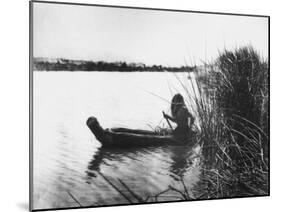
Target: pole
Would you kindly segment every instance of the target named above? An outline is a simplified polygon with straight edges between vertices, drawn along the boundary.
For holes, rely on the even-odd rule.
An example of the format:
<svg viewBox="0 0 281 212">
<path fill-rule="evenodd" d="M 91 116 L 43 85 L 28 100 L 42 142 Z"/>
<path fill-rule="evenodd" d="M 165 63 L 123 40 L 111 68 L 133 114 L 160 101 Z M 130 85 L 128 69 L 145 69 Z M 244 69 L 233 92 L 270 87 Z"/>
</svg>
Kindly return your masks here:
<svg viewBox="0 0 281 212">
<path fill-rule="evenodd" d="M 173 129 L 173 128 L 169 120 L 167 120 L 169 119 L 165 117 L 165 115 L 164 111 L 162 111 L 163 115 L 166 120 L 168 124 L 172 131 Z"/>
</svg>

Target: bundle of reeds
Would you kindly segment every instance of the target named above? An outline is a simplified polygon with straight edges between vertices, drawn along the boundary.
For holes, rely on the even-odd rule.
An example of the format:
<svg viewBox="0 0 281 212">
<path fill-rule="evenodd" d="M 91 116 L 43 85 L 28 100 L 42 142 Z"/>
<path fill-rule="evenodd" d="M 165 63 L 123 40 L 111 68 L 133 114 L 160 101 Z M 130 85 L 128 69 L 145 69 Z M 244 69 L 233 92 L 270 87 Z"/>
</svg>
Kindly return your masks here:
<svg viewBox="0 0 281 212">
<path fill-rule="evenodd" d="M 268 184 L 268 153 L 269 139 L 268 88 L 268 65 L 266 60 L 262 60 L 256 51 L 251 47 L 244 47 L 231 51 L 225 50 L 205 73 L 206 76 L 202 87 L 202 82 L 195 82 L 200 92 L 195 101 L 199 120 L 200 132 L 200 138 L 203 142 L 203 152 L 206 163 L 202 182 L 208 191 L 203 198 L 213 198 L 255 195 L 265 195 L 269 193 Z"/>
</svg>

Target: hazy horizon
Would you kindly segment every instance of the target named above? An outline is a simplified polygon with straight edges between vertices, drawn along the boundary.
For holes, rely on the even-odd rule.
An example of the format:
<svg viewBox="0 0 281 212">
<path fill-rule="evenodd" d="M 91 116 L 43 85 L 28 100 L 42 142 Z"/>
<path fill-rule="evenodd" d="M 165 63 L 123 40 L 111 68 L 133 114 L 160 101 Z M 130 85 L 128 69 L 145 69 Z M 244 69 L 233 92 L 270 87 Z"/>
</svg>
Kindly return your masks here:
<svg viewBox="0 0 281 212">
<path fill-rule="evenodd" d="M 139 65 L 154 66 L 154 65 L 158 66 L 169 67 L 176 67 L 174 68 L 186 67 L 186 65 L 165 66 L 161 64 L 149 64 L 149 65 L 143 62 L 139 61 L 132 61 L 128 62 L 124 60 L 124 61 L 119 60 L 113 61 L 100 60 L 84 59 L 72 59 L 60 57 L 35 57 L 32 59 L 39 60 L 40 62 L 41 58 L 43 60 L 51 61 L 54 60 L 54 61 L 58 60 L 62 60 L 77 61 L 91 62 L 98 63 L 96 62 L 113 63 L 115 64 L 120 63 L 126 63 L 128 65 L 133 65 L 131 64 Z"/>
<path fill-rule="evenodd" d="M 178 66 L 191 65 L 200 65 L 202 61 L 210 61 L 214 59 L 218 56 L 218 52 L 224 49 L 233 49 L 240 46 L 251 45 L 259 52 L 262 57 L 268 57 L 268 19 L 261 17 L 253 17 L 180 12 L 150 10 L 106 7 L 98 7 L 75 5 L 40 3 L 35 2 L 33 10 L 34 18 L 33 27 L 34 49 L 34 57 L 55 58 L 62 58 L 74 60 L 84 60 L 113 62 L 124 61 L 128 63 L 143 63 L 149 65 Z"/>
</svg>

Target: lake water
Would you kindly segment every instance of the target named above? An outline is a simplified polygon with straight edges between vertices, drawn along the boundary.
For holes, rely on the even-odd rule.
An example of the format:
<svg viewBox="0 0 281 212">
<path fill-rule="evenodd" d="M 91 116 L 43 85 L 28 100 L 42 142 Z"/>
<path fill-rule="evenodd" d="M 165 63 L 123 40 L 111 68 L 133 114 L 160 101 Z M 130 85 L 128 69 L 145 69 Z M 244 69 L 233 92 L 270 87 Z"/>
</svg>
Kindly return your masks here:
<svg viewBox="0 0 281 212">
<path fill-rule="evenodd" d="M 178 179 L 183 178 L 186 185 L 192 197 L 193 188 L 199 180 L 200 170 L 200 148 L 167 147 L 107 150 L 102 148 L 100 144 L 95 138 L 86 125 L 86 121 L 89 116 L 96 116 L 103 128 L 118 127 L 123 127 L 145 129 L 150 129 L 159 126 L 167 126 L 162 117 L 162 110 L 169 112 L 169 102 L 174 94 L 179 92 L 185 95 L 186 91 L 176 77 L 181 79 L 190 94 L 193 75 L 189 77 L 185 74 L 137 72 L 131 73 L 85 72 L 34 72 L 34 146 L 34 182 L 33 209 L 72 207 L 80 206 L 73 198 L 77 199 L 82 206 L 128 204 L 127 200 L 114 189 L 98 172 L 102 173 L 117 187 L 129 196 L 128 192 L 120 182 L 120 178 L 130 189 L 143 198 L 155 195 L 171 186 L 183 190 L 183 186 Z M 179 200 L 179 197 L 174 194 L 159 197 L 158 201 L 168 201 Z"/>
</svg>

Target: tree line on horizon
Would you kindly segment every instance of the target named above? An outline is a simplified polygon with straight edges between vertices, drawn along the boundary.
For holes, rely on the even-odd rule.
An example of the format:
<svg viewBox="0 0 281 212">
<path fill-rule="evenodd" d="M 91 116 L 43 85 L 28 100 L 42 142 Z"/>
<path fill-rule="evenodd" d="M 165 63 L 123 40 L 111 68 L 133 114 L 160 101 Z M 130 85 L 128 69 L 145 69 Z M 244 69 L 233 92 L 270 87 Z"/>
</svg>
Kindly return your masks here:
<svg viewBox="0 0 281 212">
<path fill-rule="evenodd" d="M 149 66 L 142 63 L 136 63 L 116 62 L 112 62 L 96 61 L 98 62 L 90 61 L 73 60 L 65 59 L 56 59 L 50 60 L 38 58 L 34 58 L 33 66 L 35 71 L 92 71 L 96 71 L 103 72 L 101 71 L 116 72 L 191 72 L 195 70 L 195 67 L 186 66 L 176 67 L 170 67 L 159 65 L 155 65 Z"/>
</svg>

